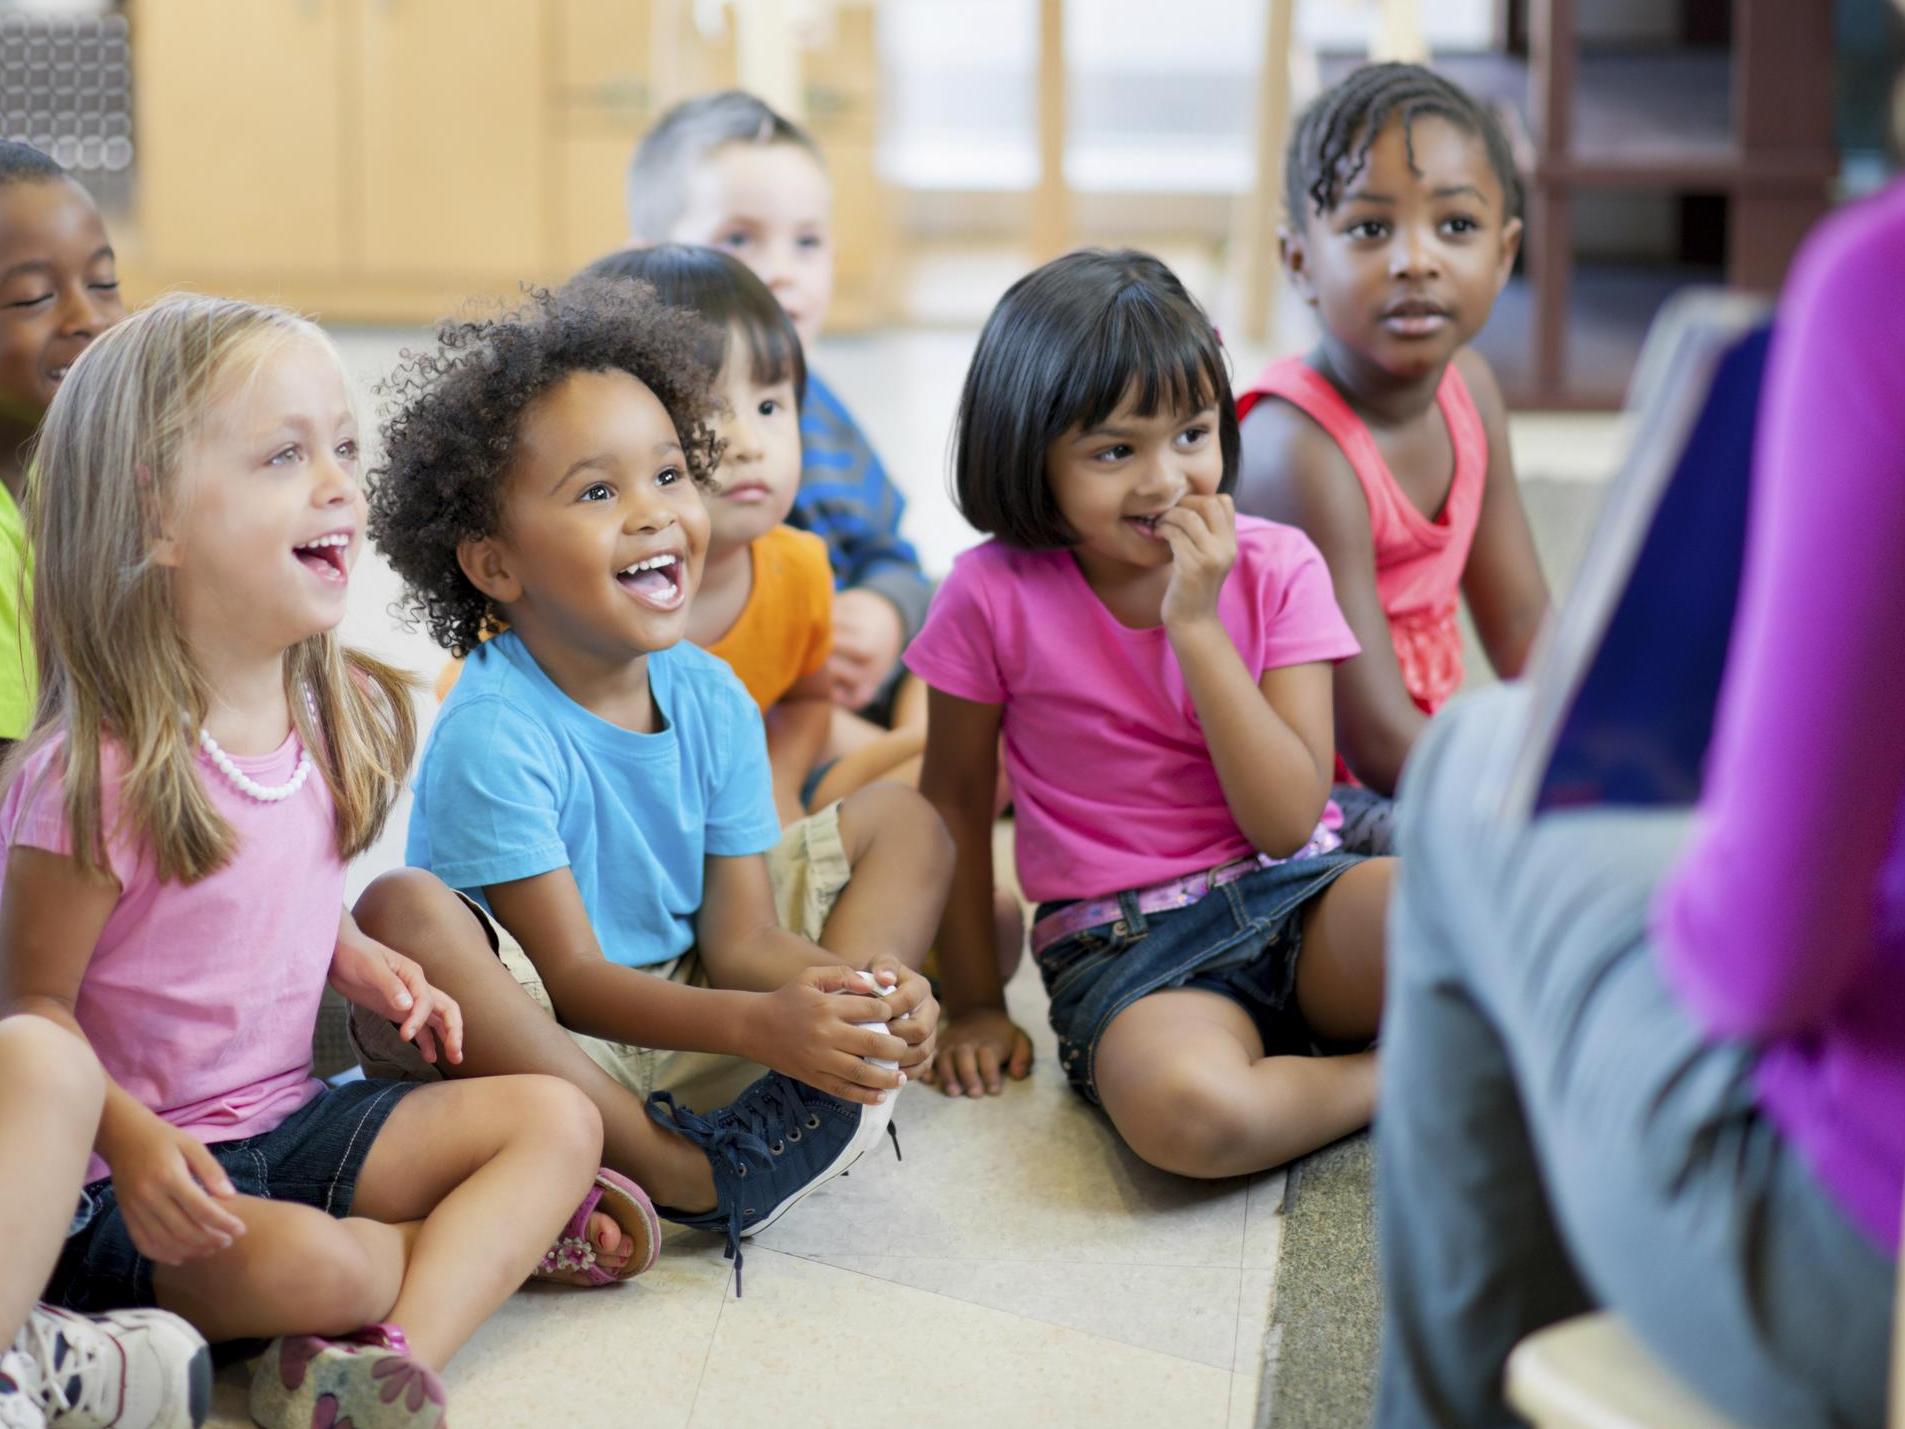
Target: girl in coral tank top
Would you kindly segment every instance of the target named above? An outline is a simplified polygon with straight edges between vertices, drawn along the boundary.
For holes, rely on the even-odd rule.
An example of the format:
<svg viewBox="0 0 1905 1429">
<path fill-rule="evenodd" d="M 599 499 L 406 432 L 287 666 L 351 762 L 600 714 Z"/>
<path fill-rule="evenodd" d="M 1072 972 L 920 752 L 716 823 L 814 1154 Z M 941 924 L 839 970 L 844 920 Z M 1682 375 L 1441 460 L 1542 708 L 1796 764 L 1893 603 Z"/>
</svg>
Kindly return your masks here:
<svg viewBox="0 0 1905 1429">
<path fill-rule="evenodd" d="M 1520 240 L 1519 189 L 1507 144 L 1494 114 L 1455 86 L 1421 67 L 1389 64 L 1361 68 L 1305 111 L 1289 148 L 1282 255 L 1293 286 L 1316 310 L 1323 335 L 1310 354 L 1274 361 L 1238 399 L 1243 448 L 1238 508 L 1304 528 L 1327 558 L 1337 599 L 1363 649 L 1335 673 L 1339 791 L 1346 844 L 1363 852 L 1391 852 L 1390 803 L 1402 765 L 1425 722 L 1461 685 L 1463 669 L 1457 595 L 1466 595 L 1479 637 L 1497 675 L 1520 674 L 1549 601 L 1510 462 L 1503 400 L 1485 361 L 1465 345 L 1481 327 L 1512 268 Z"/>
</svg>

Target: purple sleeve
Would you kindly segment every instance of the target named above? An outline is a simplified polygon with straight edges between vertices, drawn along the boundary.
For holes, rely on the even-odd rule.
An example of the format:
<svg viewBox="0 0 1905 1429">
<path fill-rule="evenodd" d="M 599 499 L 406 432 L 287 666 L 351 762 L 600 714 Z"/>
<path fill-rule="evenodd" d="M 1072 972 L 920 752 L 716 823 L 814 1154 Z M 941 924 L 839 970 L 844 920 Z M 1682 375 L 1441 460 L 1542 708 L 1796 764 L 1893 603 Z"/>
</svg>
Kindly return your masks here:
<svg viewBox="0 0 1905 1429">
<path fill-rule="evenodd" d="M 1905 666 L 1898 653 L 1905 630 L 1905 349 L 1897 326 L 1905 280 L 1905 184 L 1834 220 L 1804 249 L 1782 304 L 1760 416 L 1746 572 L 1695 833 L 1678 871 L 1662 888 L 1655 919 L 1671 983 L 1713 1034 L 1759 1040 L 1806 1031 L 1824 1018 L 1871 954 L 1879 885 L 1905 794 Z"/>
</svg>

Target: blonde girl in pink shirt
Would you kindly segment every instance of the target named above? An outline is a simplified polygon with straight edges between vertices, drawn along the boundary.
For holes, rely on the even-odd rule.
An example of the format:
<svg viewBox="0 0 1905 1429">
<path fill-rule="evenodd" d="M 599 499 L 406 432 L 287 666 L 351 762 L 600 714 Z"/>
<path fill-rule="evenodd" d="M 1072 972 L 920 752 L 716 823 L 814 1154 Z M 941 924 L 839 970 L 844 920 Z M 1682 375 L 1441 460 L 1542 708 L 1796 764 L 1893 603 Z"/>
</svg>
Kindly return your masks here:
<svg viewBox="0 0 1905 1429">
<path fill-rule="evenodd" d="M 46 419 L 29 506 L 36 552 L 35 631 L 43 678 L 33 729 L 9 762 L 0 822 L 7 860 L 0 902 L 0 1011 L 36 1013 L 86 1038 L 108 1079 L 92 1165 L 46 1298 L 81 1313 L 155 1305 L 182 1315 L 210 1340 L 270 1339 L 250 1395 L 261 1425 L 441 1426 L 447 1412 L 439 1370 L 479 1323 L 533 1272 L 590 1284 L 645 1268 L 654 1255 L 654 1214 L 633 1184 L 598 1170 L 602 1131 L 593 1106 L 560 1080 L 522 1075 L 418 1087 L 366 1080 L 331 1089 L 311 1076 L 311 1033 L 324 984 L 397 1023 L 429 1059 L 461 1060 L 461 1015 L 407 957 L 378 938 L 421 874 L 393 875 L 344 908 L 345 861 L 375 840 L 409 764 L 415 733 L 406 679 L 336 640 L 365 519 L 355 415 L 337 354 L 315 326 L 272 308 L 182 296 L 141 312 L 95 342 L 67 375 Z"/>
<path fill-rule="evenodd" d="M 955 460 L 956 491 L 966 518 L 994 538 L 957 560 L 906 660 L 931 689 L 923 788 L 954 832 L 958 866 L 938 945 L 951 1031 L 943 1034 L 933 1077 L 952 1096 L 995 1092 L 1030 1069 L 1030 1042 L 1007 1016 L 991 940 L 991 793 L 1000 738 L 1015 802 L 1019 879 L 1038 907 L 1030 944 L 1049 993 L 1064 1073 L 1146 1161 L 1185 1176 L 1226 1177 L 1275 1166 L 1362 1126 L 1374 1104 L 1384 911 L 1393 863 L 1342 852 L 1332 803 L 1331 666 L 1358 652 L 1316 548 L 1296 529 L 1234 515 L 1239 433 L 1223 353 L 1205 314 L 1161 262 L 1138 252 L 1068 254 L 1014 284 L 987 321 L 962 396 Z"/>
</svg>

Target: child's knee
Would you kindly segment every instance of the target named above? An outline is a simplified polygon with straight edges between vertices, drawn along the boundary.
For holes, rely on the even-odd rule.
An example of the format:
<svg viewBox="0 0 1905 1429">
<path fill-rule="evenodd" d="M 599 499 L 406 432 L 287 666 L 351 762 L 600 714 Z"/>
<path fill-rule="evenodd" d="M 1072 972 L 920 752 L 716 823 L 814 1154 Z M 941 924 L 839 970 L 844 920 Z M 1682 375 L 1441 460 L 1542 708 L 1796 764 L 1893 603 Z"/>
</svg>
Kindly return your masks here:
<svg viewBox="0 0 1905 1429">
<path fill-rule="evenodd" d="M 879 781 L 865 787 L 843 800 L 840 811 L 842 843 L 846 846 L 850 862 L 855 863 L 876 844 L 883 849 L 904 848 L 914 853 L 924 877 L 951 880 L 956 848 L 945 823 L 933 806 L 917 791 L 893 782 Z"/>
<path fill-rule="evenodd" d="M 506 1079 L 519 1134 L 533 1139 L 545 1157 L 580 1166 L 591 1173 L 601 1162 L 604 1131 L 599 1109 L 578 1087 L 558 1077 L 526 1074 Z"/>
<path fill-rule="evenodd" d="M 87 1043 L 49 1020 L 33 1015 L 19 1015 L 0 1021 L 0 1060 L 9 1092 L 41 1105 L 57 1105 L 62 1116 L 89 1127 L 99 1120 L 107 1088 L 105 1073 Z"/>
<path fill-rule="evenodd" d="M 364 1236 L 355 1232 L 351 1224 L 313 1209 L 304 1215 L 274 1217 L 268 1227 L 255 1225 L 224 1254 L 230 1274 L 264 1294 L 274 1294 L 294 1285 L 300 1318 L 314 1334 L 342 1334 L 386 1318 L 401 1288 L 402 1265 L 381 1263 Z"/>
<path fill-rule="evenodd" d="M 431 959 L 484 943 L 482 929 L 459 896 L 433 875 L 420 869 L 402 868 L 383 873 L 366 888 L 352 911 L 355 922 L 366 935 L 407 954 L 428 966 Z"/>
<path fill-rule="evenodd" d="M 1254 1111 L 1236 1077 L 1221 1070 L 1182 1061 L 1176 1066 L 1158 1069 L 1142 1106 L 1114 1120 L 1125 1140 L 1142 1159 L 1159 1168 L 1180 1175 L 1199 1177 L 1227 1174 L 1238 1147 L 1251 1136 Z"/>
</svg>

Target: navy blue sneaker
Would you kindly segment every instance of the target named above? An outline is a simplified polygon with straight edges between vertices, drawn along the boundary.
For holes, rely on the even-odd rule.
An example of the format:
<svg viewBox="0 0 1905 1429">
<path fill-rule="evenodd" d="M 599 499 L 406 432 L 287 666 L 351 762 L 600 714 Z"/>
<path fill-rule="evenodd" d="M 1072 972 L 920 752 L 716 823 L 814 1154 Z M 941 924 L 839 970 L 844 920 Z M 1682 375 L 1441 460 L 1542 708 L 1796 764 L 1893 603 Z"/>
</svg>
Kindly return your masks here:
<svg viewBox="0 0 1905 1429">
<path fill-rule="evenodd" d="M 741 1292 L 741 1241 L 773 1224 L 803 1198 L 850 1167 L 890 1129 L 896 1092 L 881 1105 L 868 1106 L 835 1098 L 775 1071 L 754 1082 L 733 1102 L 704 1116 L 678 1104 L 669 1092 L 653 1092 L 646 1103 L 650 1117 L 702 1149 L 711 1160 L 717 1205 L 710 1211 L 689 1213 L 657 1205 L 659 1215 L 678 1224 L 724 1234 L 727 1256 L 735 1261 L 737 1299 Z"/>
</svg>

